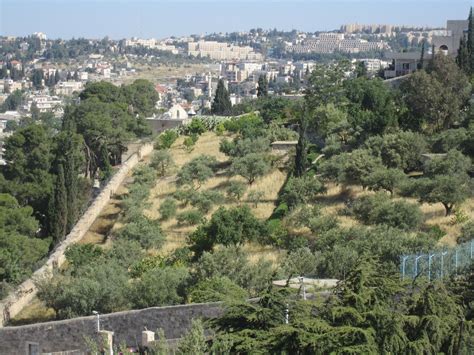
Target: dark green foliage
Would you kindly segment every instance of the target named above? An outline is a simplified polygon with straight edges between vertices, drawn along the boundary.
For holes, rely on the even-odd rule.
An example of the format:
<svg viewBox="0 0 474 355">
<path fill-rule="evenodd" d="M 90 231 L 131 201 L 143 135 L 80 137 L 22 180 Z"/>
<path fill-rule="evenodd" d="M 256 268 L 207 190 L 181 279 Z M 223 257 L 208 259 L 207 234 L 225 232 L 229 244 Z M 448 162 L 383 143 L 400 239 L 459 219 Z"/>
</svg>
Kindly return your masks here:
<svg viewBox="0 0 474 355">
<path fill-rule="evenodd" d="M 221 244 L 226 246 L 231 245 L 239 245 L 247 241 L 256 240 L 264 237 L 267 233 L 266 226 L 255 217 L 247 206 L 228 209 L 220 207 L 212 216 L 210 221 L 202 225 L 194 232 L 189 237 L 189 241 L 194 252 L 199 256 L 204 251 L 212 250 L 212 247 L 217 244 Z"/>
<path fill-rule="evenodd" d="M 258 81 L 257 93 L 257 97 L 264 97 L 268 96 L 268 81 L 266 75 L 260 75 Z"/>
<path fill-rule="evenodd" d="M 266 288 L 272 278 L 272 266 L 270 262 L 261 260 L 256 263 L 250 261 L 247 254 L 241 249 L 236 247 L 227 247 L 223 248 L 217 248 L 215 252 L 204 252 L 195 265 L 194 276 L 198 283 L 214 278 L 227 278 L 240 287 L 244 289 L 253 297 Z"/>
<path fill-rule="evenodd" d="M 397 169 L 381 167 L 371 172 L 364 180 L 364 185 L 368 187 L 371 190 L 375 191 L 384 190 L 388 192 L 392 195 L 397 187 L 401 185 L 407 178 L 405 174 L 401 170 Z"/>
<path fill-rule="evenodd" d="M 380 158 L 375 156 L 367 149 L 356 149 L 349 153 L 343 153 L 332 157 L 321 164 L 320 170 L 324 178 L 335 181 L 342 184 L 349 185 L 353 184 L 366 186 L 367 177 L 375 171 L 382 167 L 382 163 Z"/>
<path fill-rule="evenodd" d="M 128 279 L 127 274 L 125 269 L 113 260 L 98 265 L 94 263 L 83 266 L 80 271 L 77 271 L 77 276 L 73 277 L 66 275 L 56 275 L 52 280 L 43 280 L 38 282 L 38 295 L 39 299 L 45 302 L 46 306 L 55 310 L 57 319 L 68 318 L 92 314 L 92 311 L 97 311 L 101 313 L 110 313 L 126 309 L 131 306 L 129 296 Z"/>
<path fill-rule="evenodd" d="M 295 207 L 301 204 L 313 203 L 318 195 L 326 192 L 326 189 L 323 183 L 313 176 L 306 175 L 302 177 L 296 177 L 290 178 L 284 187 L 280 197 L 281 201 L 285 203 L 290 209 Z"/>
<path fill-rule="evenodd" d="M 356 131 L 360 131 L 363 139 L 369 136 L 377 134 L 381 134 L 392 128 L 396 128 L 398 123 L 397 110 L 397 106 L 393 94 L 388 87 L 379 79 L 369 79 L 362 77 L 353 80 L 349 80 L 344 83 L 345 92 L 349 102 L 348 111 L 350 122 Z"/>
<path fill-rule="evenodd" d="M 117 234 L 118 238 L 135 241 L 139 242 L 143 249 L 155 248 L 159 248 L 163 244 L 164 240 L 159 223 L 157 221 L 151 220 L 144 216 L 140 216 L 127 223 L 124 227 L 119 230 Z"/>
<path fill-rule="evenodd" d="M 379 193 L 377 194 L 364 196 L 356 200 L 351 206 L 351 210 L 359 220 L 366 224 L 384 224 L 396 228 L 407 230 L 412 230 L 417 228 L 421 222 L 422 216 L 420 208 L 413 204 L 402 201 L 397 201 L 390 199 L 385 193 Z"/>
<path fill-rule="evenodd" d="M 72 272 L 73 272 L 87 265 L 96 261 L 96 260 L 104 255 L 103 251 L 97 246 L 93 244 L 76 244 L 72 245 L 66 250 L 65 255 L 70 267 Z"/>
<path fill-rule="evenodd" d="M 229 93 L 224 84 L 224 81 L 221 79 L 219 80 L 211 110 L 213 114 L 221 115 L 225 115 L 230 114 L 232 106 L 231 103 Z"/>
<path fill-rule="evenodd" d="M 16 283 L 22 281 L 24 277 L 29 276 L 42 258 L 47 254 L 51 240 L 35 238 L 36 233 L 38 229 L 38 222 L 32 215 L 33 211 L 31 207 L 21 207 L 13 196 L 6 194 L 0 194 L 0 282 Z"/>
<path fill-rule="evenodd" d="M 175 216 L 177 208 L 176 200 L 175 200 L 171 198 L 167 198 L 161 203 L 159 208 L 160 216 L 161 220 L 167 220 Z"/>
<path fill-rule="evenodd" d="M 262 137 L 253 138 L 235 139 L 232 142 L 225 138 L 221 140 L 220 145 L 220 151 L 227 155 L 231 157 L 243 157 L 247 155 L 252 153 L 257 154 L 261 154 L 270 151 L 270 141 L 266 138 Z"/>
<path fill-rule="evenodd" d="M 15 90 L 9 95 L 8 96 L 0 107 L 0 112 L 11 111 L 15 111 L 19 107 L 22 102 L 22 94 L 21 90 Z"/>
<path fill-rule="evenodd" d="M 405 117 L 401 123 L 402 127 L 409 129 L 431 133 L 450 128 L 456 123 L 459 122 L 462 109 L 466 106 L 470 91 L 467 77 L 458 67 L 450 56 L 446 56 L 442 54 L 437 54 L 430 65 L 431 71 L 428 73 L 423 70 L 418 71 L 402 82 L 400 89 L 408 110 Z"/>
<path fill-rule="evenodd" d="M 428 152 L 428 148 L 425 137 L 419 133 L 415 133 L 408 131 L 401 131 L 392 134 L 388 134 L 381 136 L 374 136 L 370 138 L 365 142 L 365 146 L 371 151 L 373 155 L 380 157 L 384 165 L 390 168 L 400 169 L 407 172 L 421 169 L 422 167 L 421 155 Z"/>
<path fill-rule="evenodd" d="M 332 297 L 322 305 L 309 301 L 293 301 L 288 295 L 286 290 L 269 290 L 256 302 L 239 302 L 228 305 L 224 314 L 211 323 L 216 331 L 211 348 L 227 348 L 230 352 L 257 353 L 309 353 L 313 354 L 334 353 L 368 354 L 383 353 L 421 353 L 427 351 L 431 353 L 463 353 L 468 351 L 467 344 L 460 329 L 465 321 L 460 306 L 456 304 L 455 298 L 441 285 L 418 286 L 413 290 L 403 286 L 397 276 L 383 268 L 377 261 L 364 259 L 357 263 L 344 280 L 338 284 Z M 290 322 L 285 322 L 285 315 L 288 309 Z"/>
<path fill-rule="evenodd" d="M 235 158 L 232 163 L 231 170 L 234 174 L 240 175 L 246 179 L 249 185 L 253 184 L 257 178 L 264 176 L 270 170 L 270 166 L 266 159 L 264 155 L 256 153 L 250 153 L 242 157 Z"/>
<path fill-rule="evenodd" d="M 131 301 L 135 307 L 140 308 L 178 304 L 182 302 L 184 298 L 184 290 L 187 283 L 188 275 L 187 269 L 180 267 L 166 267 L 162 268 L 158 267 L 150 270 L 144 273 L 141 278 L 133 283 L 132 288 Z"/>
<path fill-rule="evenodd" d="M 2 192 L 11 193 L 18 201 L 23 206 L 28 205 L 32 207 L 42 226 L 45 227 L 49 200 L 51 196 L 53 185 L 53 177 L 51 173 L 52 159 L 52 151 L 53 143 L 51 137 L 51 133 L 42 125 L 33 124 L 17 130 L 9 137 L 5 141 L 4 147 L 5 151 L 3 157 L 8 163 L 2 171 L 6 180 L 0 181 L 0 188 Z"/>
<path fill-rule="evenodd" d="M 189 292 L 188 298 L 190 302 L 197 303 L 223 301 L 236 300 L 243 300 L 248 297 L 248 293 L 242 288 L 225 276 L 214 276 L 210 278 L 202 280 L 193 287 Z"/>
<path fill-rule="evenodd" d="M 307 170 L 309 165 L 308 158 L 307 153 L 308 155 L 308 145 L 306 136 L 307 126 L 307 122 L 306 118 L 303 118 L 300 123 L 299 130 L 299 137 L 298 142 L 296 147 L 295 166 L 294 173 L 296 177 L 301 177 L 305 174 Z"/>
<path fill-rule="evenodd" d="M 50 201 L 49 209 L 48 213 L 49 225 L 48 229 L 50 234 L 57 243 L 65 237 L 67 228 L 68 206 L 67 193 L 65 185 L 65 181 L 63 165 L 59 164 L 57 168 L 57 174 L 54 189 L 53 197 Z"/>
</svg>

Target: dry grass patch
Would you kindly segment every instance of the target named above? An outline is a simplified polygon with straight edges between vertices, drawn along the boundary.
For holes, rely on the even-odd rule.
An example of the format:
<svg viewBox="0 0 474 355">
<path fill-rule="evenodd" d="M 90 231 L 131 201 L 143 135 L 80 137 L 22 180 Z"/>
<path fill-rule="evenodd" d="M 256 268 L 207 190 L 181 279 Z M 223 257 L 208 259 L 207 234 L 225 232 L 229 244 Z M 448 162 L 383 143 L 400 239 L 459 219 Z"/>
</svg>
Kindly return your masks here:
<svg viewBox="0 0 474 355">
<path fill-rule="evenodd" d="M 15 317 L 11 319 L 9 324 L 15 326 L 40 322 L 50 321 L 55 319 L 55 312 L 52 308 L 47 308 L 44 303 L 35 297 L 31 302 L 18 313 Z"/>
<path fill-rule="evenodd" d="M 286 178 L 286 174 L 278 169 L 274 170 L 265 176 L 256 180 L 254 184 L 249 187 L 240 202 L 231 200 L 226 197 L 224 202 L 214 206 L 205 216 L 208 220 L 216 210 L 222 206 L 227 208 L 248 203 L 256 217 L 263 219 L 268 218 L 273 211 L 278 193 Z M 189 153 L 183 147 L 184 137 L 179 137 L 170 149 L 175 165 L 174 173 L 178 171 L 182 166 L 194 158 L 204 154 L 215 157 L 218 162 L 225 162 L 229 160 L 227 156 L 219 151 L 219 145 L 222 138 L 211 132 L 207 132 L 200 136 L 195 148 Z M 169 220 L 160 222 L 163 232 L 166 237 L 166 241 L 159 253 L 163 255 L 167 255 L 176 249 L 185 245 L 187 236 L 197 227 L 178 225 L 176 218 L 170 218 Z M 159 179 L 151 191 L 149 200 L 150 206 L 144 213 L 154 220 L 160 218 L 159 209 L 161 204 L 166 198 L 171 197 L 176 190 L 175 175 Z M 212 190 L 221 192 L 225 197 L 225 187 L 232 181 L 239 181 L 246 182 L 243 178 L 236 176 L 229 177 L 224 174 L 218 173 L 206 181 L 198 191 Z M 247 200 L 251 191 L 259 191 L 263 193 L 261 200 L 256 207 Z M 178 207 L 177 214 L 193 209 L 192 205 L 185 207 Z"/>
</svg>

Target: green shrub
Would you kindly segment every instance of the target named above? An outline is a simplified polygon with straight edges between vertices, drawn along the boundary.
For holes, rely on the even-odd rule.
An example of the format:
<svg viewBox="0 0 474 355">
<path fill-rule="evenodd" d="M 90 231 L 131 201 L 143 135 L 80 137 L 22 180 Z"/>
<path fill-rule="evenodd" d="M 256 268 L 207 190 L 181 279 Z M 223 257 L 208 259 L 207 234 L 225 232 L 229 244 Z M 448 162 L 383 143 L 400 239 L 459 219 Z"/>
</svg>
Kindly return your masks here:
<svg viewBox="0 0 474 355">
<path fill-rule="evenodd" d="M 271 218 L 274 219 L 280 219 L 282 218 L 287 214 L 289 210 L 288 206 L 285 202 L 281 202 L 278 206 L 274 211 Z"/>
<path fill-rule="evenodd" d="M 422 214 L 419 206 L 414 204 L 403 201 L 395 201 L 391 199 L 384 193 L 379 193 L 374 195 L 364 196 L 355 201 L 351 209 L 357 219 L 366 224 L 382 224 L 406 230 L 417 228 L 421 222 L 422 218 Z"/>
<path fill-rule="evenodd" d="M 151 248 L 159 248 L 162 244 L 164 240 L 159 223 L 155 220 L 151 220 L 144 216 L 142 216 L 134 220 L 128 222 L 123 228 L 118 231 L 118 237 L 123 239 L 132 240 L 139 242 L 142 247 L 146 249 Z"/>
<path fill-rule="evenodd" d="M 166 198 L 161 204 L 159 208 L 160 215 L 162 220 L 167 220 L 175 216 L 177 208 L 176 200 L 171 198 Z"/>
<path fill-rule="evenodd" d="M 166 130 L 159 135 L 155 143 L 154 148 L 157 149 L 169 149 L 176 140 L 178 138 L 178 134 L 176 131 L 172 130 Z"/>
<path fill-rule="evenodd" d="M 177 220 L 179 225 L 196 225 L 202 222 L 204 216 L 202 212 L 198 210 L 188 210 L 190 211 L 185 211 L 181 213 L 177 216 Z"/>
</svg>

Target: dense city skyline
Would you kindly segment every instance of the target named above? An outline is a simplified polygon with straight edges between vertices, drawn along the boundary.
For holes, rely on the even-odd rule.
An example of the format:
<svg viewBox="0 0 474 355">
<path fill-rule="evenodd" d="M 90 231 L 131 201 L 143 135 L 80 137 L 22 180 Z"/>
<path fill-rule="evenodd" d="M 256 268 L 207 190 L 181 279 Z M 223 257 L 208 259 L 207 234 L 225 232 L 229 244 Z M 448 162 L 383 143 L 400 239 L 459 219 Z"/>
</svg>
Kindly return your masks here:
<svg viewBox="0 0 474 355">
<path fill-rule="evenodd" d="M 390 0 L 381 2 L 372 0 L 356 1 L 349 0 L 335 1 L 296 1 L 291 3 L 269 0 L 247 1 L 226 0 L 217 2 L 213 0 L 185 1 L 173 1 L 165 0 L 129 2 L 106 0 L 93 1 L 85 0 L 64 1 L 56 0 L 0 0 L 0 35 L 25 35 L 39 31 L 46 33 L 49 38 L 70 38 L 74 37 L 99 38 L 106 36 L 116 39 L 135 36 L 146 38 L 155 37 L 159 38 L 173 35 L 202 34 L 216 32 L 246 31 L 252 28 L 276 28 L 284 30 L 296 29 L 305 31 L 328 30 L 338 29 L 344 23 L 384 23 L 398 25 L 411 25 L 444 27 L 447 19 L 464 19 L 471 2 L 467 0 L 439 1 L 418 1 L 414 3 L 407 0 Z M 411 11 L 405 11 L 408 5 Z"/>
</svg>

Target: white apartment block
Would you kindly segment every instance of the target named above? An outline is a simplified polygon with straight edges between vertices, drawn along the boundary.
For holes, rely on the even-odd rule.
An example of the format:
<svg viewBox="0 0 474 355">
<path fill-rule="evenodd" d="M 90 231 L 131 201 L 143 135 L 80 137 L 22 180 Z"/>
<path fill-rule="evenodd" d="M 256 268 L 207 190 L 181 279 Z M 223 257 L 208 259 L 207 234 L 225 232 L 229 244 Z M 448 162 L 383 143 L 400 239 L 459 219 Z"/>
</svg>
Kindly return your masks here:
<svg viewBox="0 0 474 355">
<path fill-rule="evenodd" d="M 165 42 L 161 42 L 153 38 L 149 39 L 141 39 L 137 38 L 133 37 L 135 38 L 127 39 L 125 41 L 125 46 L 129 46 L 133 47 L 140 46 L 153 49 L 170 52 L 174 54 L 178 54 L 178 50 L 174 45 L 170 45 Z"/>
<path fill-rule="evenodd" d="M 262 60 L 262 54 L 254 52 L 253 48 L 246 46 L 237 46 L 226 43 L 213 41 L 200 41 L 196 42 L 188 42 L 188 50 L 187 54 L 190 56 L 201 57 L 207 57 L 214 60 L 256 60 L 254 61 Z"/>
<path fill-rule="evenodd" d="M 84 87 L 83 83 L 79 81 L 67 81 L 63 82 L 59 82 L 56 86 L 55 88 L 55 92 L 57 95 L 64 96 L 68 96 L 72 95 L 74 92 L 81 92 Z"/>
<path fill-rule="evenodd" d="M 354 53 L 376 51 L 388 49 L 387 43 L 383 41 L 368 41 L 360 39 L 346 39 L 342 33 L 321 33 L 317 38 L 308 40 L 300 44 L 290 46 L 288 49 L 293 52 L 298 53 L 330 53 L 339 52 Z"/>
</svg>

